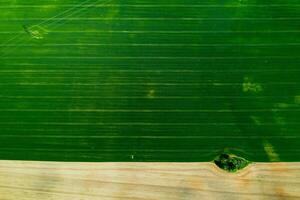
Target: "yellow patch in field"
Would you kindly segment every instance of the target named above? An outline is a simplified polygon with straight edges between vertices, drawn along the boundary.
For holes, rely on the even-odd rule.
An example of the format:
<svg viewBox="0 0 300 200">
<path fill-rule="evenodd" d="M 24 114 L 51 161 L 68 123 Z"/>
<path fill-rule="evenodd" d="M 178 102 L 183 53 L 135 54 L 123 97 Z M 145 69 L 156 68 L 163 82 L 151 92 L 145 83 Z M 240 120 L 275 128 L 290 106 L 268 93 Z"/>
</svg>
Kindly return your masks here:
<svg viewBox="0 0 300 200">
<path fill-rule="evenodd" d="M 242 83 L 243 92 L 258 93 L 262 91 L 263 90 L 262 86 L 258 83 L 255 83 L 251 81 L 249 77 L 245 77 L 244 80 L 243 85 Z"/>
<path fill-rule="evenodd" d="M 273 145 L 267 141 L 266 141 L 263 143 L 264 149 L 266 153 L 269 158 L 269 160 L 273 162 L 278 161 L 280 161 L 279 155 L 276 152 Z"/>
</svg>

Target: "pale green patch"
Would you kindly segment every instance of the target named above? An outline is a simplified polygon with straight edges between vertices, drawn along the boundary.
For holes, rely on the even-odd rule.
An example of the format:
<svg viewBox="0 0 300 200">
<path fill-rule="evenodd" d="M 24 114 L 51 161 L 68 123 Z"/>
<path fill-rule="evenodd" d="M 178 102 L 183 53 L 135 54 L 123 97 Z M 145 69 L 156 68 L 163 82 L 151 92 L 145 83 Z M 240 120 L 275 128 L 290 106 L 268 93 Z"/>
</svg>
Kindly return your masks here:
<svg viewBox="0 0 300 200">
<path fill-rule="evenodd" d="M 155 98 L 155 93 L 157 92 L 153 89 L 152 89 L 150 90 L 149 90 L 147 94 L 147 98 L 151 99 Z"/>
<path fill-rule="evenodd" d="M 273 145 L 267 141 L 266 140 L 263 144 L 264 149 L 270 161 L 273 162 L 280 161 L 279 155 L 277 154 Z"/>
<path fill-rule="evenodd" d="M 300 104 L 300 96 L 295 96 L 294 100 L 296 104 Z"/>
<path fill-rule="evenodd" d="M 238 3 L 241 4 L 247 3 L 247 0 L 238 0 Z"/>
<path fill-rule="evenodd" d="M 274 106 L 278 108 L 288 108 L 292 106 L 291 104 L 283 103 L 276 103 Z"/>
<path fill-rule="evenodd" d="M 252 82 L 250 78 L 249 77 L 245 77 L 244 80 L 243 85 L 242 83 L 243 92 L 254 93 L 258 93 L 263 91 L 263 90 L 262 86 L 258 83 L 256 83 Z"/>
<path fill-rule="evenodd" d="M 275 116 L 274 118 L 275 122 L 279 125 L 285 125 L 286 123 L 285 119 L 284 118 L 279 116 Z"/>
</svg>

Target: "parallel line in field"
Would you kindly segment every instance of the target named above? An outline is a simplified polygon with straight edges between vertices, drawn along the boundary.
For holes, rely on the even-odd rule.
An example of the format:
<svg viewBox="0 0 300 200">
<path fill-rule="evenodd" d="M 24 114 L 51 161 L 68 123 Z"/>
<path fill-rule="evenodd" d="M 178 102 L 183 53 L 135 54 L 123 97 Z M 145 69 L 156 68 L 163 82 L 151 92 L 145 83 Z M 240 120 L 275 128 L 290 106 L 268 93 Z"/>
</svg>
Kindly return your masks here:
<svg viewBox="0 0 300 200">
<path fill-rule="evenodd" d="M 266 69 L 231 69 L 233 68 L 225 69 L 224 68 L 218 69 L 200 69 L 202 70 L 196 69 L 189 69 L 192 68 L 200 67 L 199 63 L 195 63 L 195 65 L 188 65 L 169 63 L 164 63 L 162 67 L 172 67 L 176 69 L 147 69 L 150 68 L 158 67 L 158 65 L 148 63 L 144 68 L 139 67 L 139 65 L 135 66 L 135 68 L 131 69 L 125 69 L 129 66 L 122 64 L 124 65 L 117 64 L 113 65 L 97 63 L 74 63 L 70 64 L 62 63 L 46 63 L 48 64 L 40 63 L 26 63 L 28 62 L 22 63 L 18 62 L 16 63 L 10 63 L 8 64 L 2 63 L 2 68 L 9 66 L 25 66 L 34 67 L 38 66 L 45 67 L 51 67 L 55 66 L 60 68 L 54 69 L 53 68 L 47 69 L 41 69 L 44 70 L 50 70 L 54 71 L 58 70 L 62 70 L 61 67 L 66 67 L 71 68 L 71 71 L 73 70 L 77 71 L 78 70 L 87 69 L 87 71 L 91 70 L 106 71 L 114 72 L 121 71 L 144 71 L 142 70 L 149 71 L 192 71 L 206 72 L 223 71 L 239 71 L 264 70 L 262 71 L 268 70 L 283 70 L 281 69 L 274 69 L 274 63 L 272 68 L 270 69 L 270 66 L 266 67 Z M 292 69 L 288 68 L 282 64 L 275 67 L 284 67 L 285 70 L 298 70 L 296 69 Z M 232 67 L 232 63 L 218 63 L 223 65 L 228 66 L 228 65 Z M 31 71 L 39 70 L 39 68 L 32 69 L 25 69 L 25 71 Z M 15 71 L 12 69 L 8 70 L 1 70 L 4 71 Z M 77 68 L 72 68 L 70 67 L 79 67 Z M 263 63 L 264 66 L 267 63 Z M 67 71 L 70 71 L 68 68 Z M 258 63 L 257 65 L 262 63 Z M 248 63 L 243 63 L 246 64 Z"/>
<path fill-rule="evenodd" d="M 81 30 L 74 30 L 69 31 L 65 30 L 61 31 L 57 30 L 55 31 L 49 31 L 52 33 L 144 33 L 165 33 L 169 34 L 176 33 L 197 33 L 195 34 L 202 33 L 300 33 L 300 30 L 207 30 L 195 31 L 189 30 L 191 31 L 177 30 L 172 31 L 170 30 L 144 30 L 92 30 L 94 31 L 88 30 L 83 31 Z M 24 33 L 24 31 L 20 32 L 23 33 Z"/>
<path fill-rule="evenodd" d="M 52 74 L 50 73 L 59 74 L 66 74 L 70 73 L 72 74 L 77 72 L 84 73 L 104 73 L 102 72 L 109 73 L 118 73 L 122 72 L 127 73 L 143 73 L 141 74 L 148 73 L 229 73 L 238 72 L 236 73 L 245 72 L 283 72 L 283 69 L 273 70 L 275 69 L 257 70 L 147 70 L 143 69 L 137 70 L 106 70 L 101 69 L 101 65 L 100 67 L 87 69 L 85 68 L 84 67 L 70 70 L 61 70 L 59 69 L 55 70 L 51 69 L 47 70 L 35 70 L 37 69 L 30 70 L 32 69 L 24 70 L 23 69 L 17 70 L 0 70 L 0 73 L 25 73 L 23 74 L 30 73 L 28 74 L 37 73 L 43 73 Z M 288 72 L 300 72 L 300 69 L 288 69 Z M 23 65 L 26 66 L 40 66 L 38 65 Z M 8 66 L 17 66 L 12 64 Z M 69 67 L 73 67 L 71 66 L 66 66 Z M 57 64 L 54 65 L 57 66 Z"/>
<path fill-rule="evenodd" d="M 217 56 L 219 57 L 213 56 L 204 56 L 200 57 L 184 56 L 172 56 L 174 57 L 168 56 L 46 56 L 32 57 L 16 56 L 18 57 L 13 56 L 5 57 L 7 59 L 24 59 L 28 60 L 47 59 L 109 59 L 113 60 L 114 59 L 171 59 L 169 60 L 176 59 L 174 60 L 183 59 L 233 59 L 264 59 L 273 58 L 294 59 L 299 59 L 300 57 L 298 56 L 279 56 L 276 55 L 272 56 Z"/>
<path fill-rule="evenodd" d="M 236 30 L 237 31 L 231 30 L 233 31 L 219 30 L 215 30 L 189 31 L 183 31 L 175 30 L 177 31 L 157 30 L 151 30 L 147 31 L 137 30 L 84 30 L 86 31 L 78 30 L 70 30 L 72 31 L 65 30 L 61 31 L 57 30 L 56 31 L 52 30 L 49 30 L 50 33 L 99 33 L 126 33 L 145 34 L 149 33 L 170 34 L 189 34 L 210 33 L 300 33 L 300 30 L 246 30 L 242 31 Z M 21 31 L 0 31 L 0 34 L 22 34 L 26 35 L 26 34 L 23 30 Z"/>
<path fill-rule="evenodd" d="M 85 8 L 91 8 L 92 6 L 99 5 L 104 5 L 109 3 L 110 1 L 111 0 L 105 1 L 98 2 L 100 1 L 98 0 L 91 2 L 90 0 L 86 0 L 82 2 L 77 4 L 76 5 L 57 14 L 40 22 L 39 23 L 34 25 L 35 26 L 45 25 L 45 24 L 49 25 L 53 24 L 53 22 L 49 23 L 49 20 L 60 17 L 60 16 L 65 15 L 65 18 L 66 17 L 72 16 L 74 14 L 84 10 L 84 8 L 82 8 L 78 9 L 77 10 L 78 6 L 85 6 Z M 4 43 L 6 44 L 15 39 L 19 38 L 20 34 L 17 35 L 11 38 L 7 41 Z M 57 20 L 57 22 L 63 21 L 61 20 Z M 30 26 L 31 29 L 34 26 Z M 74 11 L 75 8 L 76 10 Z M 64 14 L 68 14 L 66 15 Z"/>
<path fill-rule="evenodd" d="M 0 112 L 86 112 L 115 113 L 125 112 L 144 113 L 178 113 L 201 112 L 222 113 L 228 113 L 249 112 L 299 112 L 300 110 L 300 109 L 293 108 L 291 109 L 278 108 L 268 109 L 234 109 L 236 110 L 228 109 L 219 109 L 221 110 L 211 109 L 171 109 L 167 110 L 167 109 L 118 109 L 24 109 L 21 108 L 17 109 L 0 109 Z"/>
<path fill-rule="evenodd" d="M 49 130 L 46 127 L 38 129 L 30 129 L 26 128 L 22 129 L 17 129 L 11 128 L 9 129 L 1 127 L 3 130 L 4 135 L 0 135 L 0 137 L 24 136 L 41 137 L 46 136 L 61 137 L 65 136 L 66 137 L 74 137 L 72 136 L 79 137 L 94 137 L 92 136 L 101 137 L 138 137 L 142 136 L 149 137 L 174 137 L 179 135 L 179 137 L 195 137 L 195 136 L 199 137 L 203 137 L 203 135 L 199 135 L 199 131 L 194 131 L 193 134 L 187 135 L 185 131 L 173 132 L 172 133 L 164 131 L 156 132 L 140 132 L 133 134 L 132 132 L 127 134 L 118 132 L 116 129 L 113 129 L 109 132 L 103 132 L 99 129 L 97 129 L 92 132 L 90 132 L 84 136 L 79 132 L 85 131 L 89 131 L 89 129 L 76 128 L 70 129 L 72 130 L 67 130 L 63 127 L 56 129 L 51 129 L 50 127 L 48 134 L 44 135 L 46 130 Z M 232 128 L 234 129 L 229 132 L 234 135 L 229 135 L 229 137 L 242 137 L 244 136 L 237 126 Z M 297 129 L 294 129 L 290 131 L 281 132 L 285 135 L 275 136 L 277 137 L 294 137 L 292 136 L 300 137 L 299 135 L 295 135 L 291 134 Z M 256 135 L 253 133 L 247 133 L 247 136 L 268 137 L 274 137 L 274 135 L 269 134 L 267 135 Z M 219 132 L 215 130 L 211 135 L 212 138 L 217 137 L 225 137 Z M 205 127 L 210 129 L 214 127 Z M 228 134 L 229 130 L 224 133 Z M 17 132 L 22 131 L 22 134 Z M 222 127 L 218 127 L 221 129 Z M 61 134 L 62 132 L 63 130 L 63 134 Z"/>
<path fill-rule="evenodd" d="M 206 125 L 221 126 L 228 126 L 237 125 L 237 123 L 228 122 L 227 123 L 223 122 L 195 122 L 197 123 L 191 122 L 185 122 L 187 123 L 179 122 L 168 122 L 170 123 L 164 122 L 110 122 L 112 123 L 102 122 L 89 123 L 87 122 L 6 122 L 0 121 L 0 125 L 71 125 L 69 126 L 78 125 L 90 126 L 93 125 L 103 125 L 108 126 L 112 125 L 125 126 L 130 126 L 134 125 L 139 126 L 197 126 L 201 125 L 208 126 Z M 287 125 L 300 125 L 300 122 L 288 122 L 284 124 Z M 263 122 L 259 124 L 262 125 L 278 125 L 278 123 L 263 123 Z M 253 125 L 253 123 L 238 123 L 240 125 Z"/>
<path fill-rule="evenodd" d="M 210 154 L 214 154 L 217 152 L 219 153 L 220 150 L 216 150 L 212 148 L 213 149 L 148 149 L 142 148 L 136 149 L 138 148 L 128 149 L 112 149 L 108 148 L 104 149 L 91 149 L 83 148 L 85 149 L 75 148 L 62 148 L 64 149 L 57 148 L 53 149 L 49 148 L 34 148 L 34 151 L 38 151 L 57 152 L 68 152 L 68 151 L 81 153 L 82 152 L 101 152 L 99 153 L 106 152 L 115 152 L 119 153 L 126 152 L 131 152 L 131 154 L 127 156 L 132 156 L 132 153 L 141 152 L 154 152 L 158 153 L 169 152 L 196 152 L 194 153 L 201 152 L 205 152 Z M 4 151 L 8 151 L 12 152 L 13 150 L 18 151 L 31 151 L 32 154 L 33 149 L 31 148 L 25 148 L 11 147 L 9 148 L 0 148 L 0 150 Z M 257 153 L 264 155 L 265 155 L 265 152 L 261 152 L 261 150 L 257 149 L 258 150 L 251 148 L 253 149 L 243 149 L 243 152 L 252 152 L 250 153 L 246 153 L 249 155 L 255 153 L 257 156 Z M 279 152 L 288 152 L 299 153 L 300 149 L 296 149 L 294 148 L 292 149 L 283 149 Z M 97 157 L 97 155 L 102 155 L 100 154 L 96 154 L 95 157 Z"/>
<path fill-rule="evenodd" d="M 59 46 L 57 47 L 70 46 L 126 46 L 124 47 L 131 46 L 145 46 L 166 47 L 183 47 L 181 46 L 188 47 L 222 47 L 227 46 L 231 47 L 240 46 L 250 46 L 257 47 L 264 46 L 262 47 L 269 46 L 296 46 L 300 45 L 300 43 L 294 42 L 296 43 L 265 43 L 255 44 L 247 43 L 243 43 L 237 44 L 239 43 L 233 44 L 194 44 L 174 43 L 167 44 L 151 43 L 75 43 L 61 44 L 57 43 L 51 44 L 44 44 L 40 45 L 36 44 L 13 44 L 1 45 L 0 43 L 0 47 L 50 47 L 54 47 Z"/>
<path fill-rule="evenodd" d="M 0 135 L 0 137 L 7 138 L 56 138 L 77 139 L 106 139 L 263 139 L 261 138 L 268 139 L 296 139 L 300 138 L 300 136 L 290 135 L 292 136 L 266 136 L 262 135 L 260 136 L 150 136 L 143 136 L 145 135 L 137 136 L 94 136 L 96 135 L 91 136 L 85 135 L 87 136 L 79 136 L 59 135 Z"/>
<path fill-rule="evenodd" d="M 7 64 L 3 63 L 2 64 L 3 67 L 8 65 L 9 66 L 44 66 L 48 67 L 49 66 L 70 67 L 76 67 L 78 66 L 83 68 L 92 66 L 93 67 L 97 67 L 93 69 L 99 69 L 98 67 L 101 67 L 101 69 L 106 70 L 113 70 L 111 71 L 118 70 L 129 70 L 127 69 L 122 69 L 128 67 L 128 66 L 123 63 L 121 64 L 123 65 L 117 64 L 112 64 L 112 65 L 105 63 L 106 64 L 98 63 L 74 63 L 70 64 L 64 63 L 42 63 L 14 62 L 15 63 L 11 63 Z M 185 68 L 189 68 L 187 69 L 180 69 L 181 70 L 191 70 L 190 67 L 194 67 L 192 68 L 203 66 L 198 63 L 193 64 L 195 65 L 188 64 L 190 65 L 185 65 L 181 63 L 177 64 L 171 63 L 163 63 L 159 66 L 164 65 L 161 67 L 174 67 L 179 68 L 177 67 Z M 146 64 L 142 65 L 149 68 L 157 67 L 158 65 L 159 64 L 147 63 L 147 66 Z M 232 63 L 217 63 L 222 65 L 229 66 L 228 65 L 232 67 Z M 281 63 L 280 65 L 275 67 L 286 67 L 283 69 L 287 69 L 286 66 L 287 68 L 286 64 L 285 66 Z M 248 69 L 234 69 L 230 68 L 227 70 L 250 70 Z M 139 67 L 132 70 L 142 69 L 144 68 Z M 273 64 L 271 69 L 273 70 L 274 66 L 274 64 Z M 211 70 L 209 69 L 200 69 L 202 70 Z M 267 63 L 263 62 L 263 64 L 264 65 Z M 167 70 L 165 69 L 159 69 L 160 70 Z M 260 69 L 253 69 L 256 70 L 262 70 Z M 220 69 L 224 71 L 224 68 Z M 246 63 L 240 63 L 243 64 L 248 64 Z M 110 69 L 113 67 L 115 69 Z M 262 64 L 262 63 L 258 63 L 258 64 Z M 148 70 L 150 69 L 146 69 L 144 70 Z M 158 69 L 154 69 L 154 70 L 158 70 Z M 175 70 L 179 70 L 179 69 L 175 69 Z M 60 70 L 60 68 L 57 69 Z M 131 70 L 133 69 L 128 69 Z M 264 70 L 266 69 L 261 69 Z"/>
<path fill-rule="evenodd" d="M 208 7 L 208 8 L 212 7 L 225 8 L 230 7 L 228 8 L 234 7 L 232 8 L 247 7 L 289 7 L 300 6 L 300 4 L 259 4 L 261 5 L 253 4 L 245 4 L 229 5 L 209 4 L 197 4 L 193 5 L 181 4 L 125 4 L 121 3 L 123 4 L 108 4 L 94 5 L 92 6 L 97 8 L 106 7 L 132 7 L 143 8 L 152 7 L 157 8 L 164 7 L 162 8 L 169 7 L 176 7 L 191 8 L 195 8 L 204 7 L 204 8 Z M 23 5 L 18 4 L 20 5 L 1 5 L 0 8 L 41 8 L 62 7 L 60 8 L 67 7 L 74 7 L 78 8 L 91 7 L 90 5 L 86 5 L 68 4 L 53 4 L 35 5 L 31 4 Z"/>
<path fill-rule="evenodd" d="M 120 83 L 115 82 L 99 83 L 80 83 L 76 82 L 72 83 L 50 83 L 52 82 L 47 83 L 43 82 L 39 83 L 30 83 L 32 82 L 24 83 L 1 83 L 0 81 L 0 86 L 240 86 L 244 83 L 239 82 L 235 83 L 219 83 L 215 82 L 211 83 L 185 83 L 181 82 L 177 83 L 159 83 L 151 82 L 147 83 L 143 82 L 134 83 L 130 82 L 130 83 L 126 82 Z M 299 85 L 300 83 L 300 82 L 282 82 L 278 81 L 280 82 L 260 82 L 260 84 L 265 85 Z M 39 76 L 39 78 L 50 78 L 52 77 L 47 77 Z M 56 78 L 60 78 L 62 79 L 67 77 L 62 76 L 64 77 L 54 77 Z M 80 77 L 69 77 L 72 78 L 82 78 Z M 98 77 L 96 76 L 90 76 L 93 77 Z M 85 77 L 83 78 L 87 78 L 89 77 Z"/>
<path fill-rule="evenodd" d="M 211 152 L 211 149 L 207 150 L 207 149 L 204 150 L 202 149 L 197 150 L 193 149 L 178 150 L 154 149 L 142 149 L 144 148 L 139 149 L 133 148 L 135 149 L 108 149 L 110 148 L 102 149 L 91 149 L 83 148 L 85 149 L 76 148 L 78 149 L 66 148 L 61 149 L 59 148 L 52 149 L 50 148 L 35 148 L 34 147 L 34 151 L 46 151 L 50 152 L 65 151 L 70 151 L 75 152 L 73 151 L 80 152 L 121 152 L 119 153 L 126 152 L 143 152 L 147 151 L 152 152 L 208 152 L 213 153 L 215 152 Z M 32 151 L 33 149 L 29 148 L 15 147 L 3 148 L 0 147 L 0 150 L 5 151 L 10 151 L 14 150 L 18 151 L 19 150 Z M 293 150 L 288 150 L 291 151 Z"/>
<path fill-rule="evenodd" d="M 10 96 L 4 95 L 6 96 L 1 95 L 0 97 L 3 98 L 13 98 L 24 99 L 29 98 L 29 99 L 33 98 L 52 99 L 65 99 L 63 98 L 70 99 L 149 99 L 149 97 L 145 96 L 121 96 L 117 97 L 111 96 Z M 155 99 L 225 99 L 231 99 L 229 98 L 236 99 L 262 99 L 267 98 L 282 99 L 289 98 L 291 97 L 281 96 L 232 96 L 204 96 L 200 95 L 202 96 L 155 96 L 154 100 Z"/>
<path fill-rule="evenodd" d="M 81 17 L 55 18 L 51 19 L 43 17 L 39 17 L 41 18 L 27 18 L 25 19 L 29 21 L 32 20 L 46 20 L 51 22 L 52 21 L 59 20 L 70 21 L 68 20 L 75 21 L 91 21 L 95 20 L 122 21 L 162 21 L 171 20 L 180 21 L 180 20 L 185 21 L 189 21 L 210 20 L 266 20 L 270 21 L 285 20 L 299 20 L 300 18 L 298 17 L 226 17 L 228 18 L 222 17 L 210 17 L 212 18 L 204 17 L 201 18 L 197 17 L 178 17 L 176 18 L 166 17 L 117 17 L 110 18 L 104 17 L 91 17 L 87 18 Z M 24 18 L 3 18 L 5 19 L 0 19 L 0 21 L 24 21 Z"/>
</svg>

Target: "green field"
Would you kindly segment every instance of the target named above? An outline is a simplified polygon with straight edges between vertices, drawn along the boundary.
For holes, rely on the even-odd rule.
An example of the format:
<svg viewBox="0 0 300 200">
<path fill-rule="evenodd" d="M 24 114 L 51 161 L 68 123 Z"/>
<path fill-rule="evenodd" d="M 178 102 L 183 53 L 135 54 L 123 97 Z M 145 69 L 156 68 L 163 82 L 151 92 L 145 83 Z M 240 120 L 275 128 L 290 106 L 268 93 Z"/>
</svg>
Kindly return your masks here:
<svg viewBox="0 0 300 200">
<path fill-rule="evenodd" d="M 146 0 L 2 0 L 0 6 L 0 159 L 74 161 L 210 161 L 223 151 L 235 154 L 252 161 L 300 161 L 300 0 L 294 0 Z"/>
</svg>

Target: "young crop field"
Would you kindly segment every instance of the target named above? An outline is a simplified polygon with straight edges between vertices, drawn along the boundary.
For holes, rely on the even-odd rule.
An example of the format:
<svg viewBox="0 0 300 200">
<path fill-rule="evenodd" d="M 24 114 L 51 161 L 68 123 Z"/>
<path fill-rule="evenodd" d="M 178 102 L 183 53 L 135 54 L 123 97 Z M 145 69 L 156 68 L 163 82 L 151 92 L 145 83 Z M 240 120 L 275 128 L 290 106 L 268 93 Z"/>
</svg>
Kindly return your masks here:
<svg viewBox="0 0 300 200">
<path fill-rule="evenodd" d="M 271 162 L 282 161 L 300 161 L 300 0 L 97 0 L 1 0 L 0 5 L 0 160 L 93 161 L 211 161 L 219 156 L 222 163 L 236 156 L 241 161 Z"/>
</svg>

